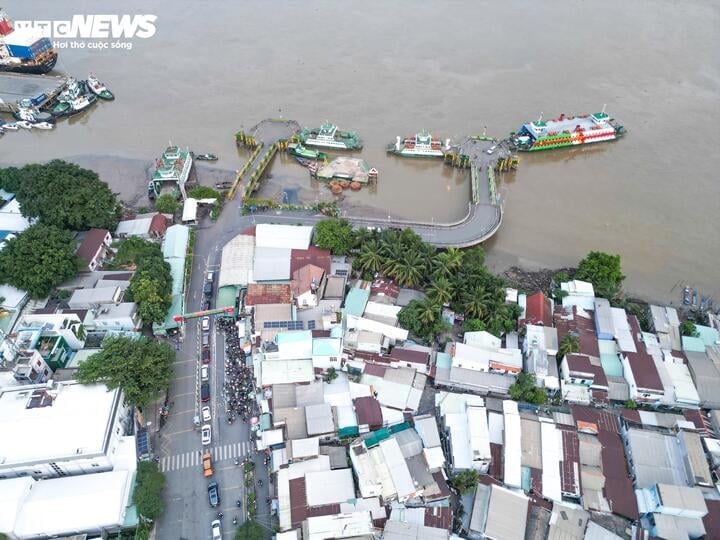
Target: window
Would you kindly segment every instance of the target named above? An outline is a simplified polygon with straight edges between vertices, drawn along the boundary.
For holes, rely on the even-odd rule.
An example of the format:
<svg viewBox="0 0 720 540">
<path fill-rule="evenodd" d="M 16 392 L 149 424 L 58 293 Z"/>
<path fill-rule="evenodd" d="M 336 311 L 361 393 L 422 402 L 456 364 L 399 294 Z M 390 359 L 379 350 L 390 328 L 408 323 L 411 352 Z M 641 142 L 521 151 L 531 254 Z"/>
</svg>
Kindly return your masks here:
<svg viewBox="0 0 720 540">
<path fill-rule="evenodd" d="M 101 465 L 94 463 L 92 463 L 91 466 L 94 467 L 98 467 Z"/>
<path fill-rule="evenodd" d="M 337 361 L 337 357 L 330 357 L 330 362 L 335 362 Z"/>
</svg>

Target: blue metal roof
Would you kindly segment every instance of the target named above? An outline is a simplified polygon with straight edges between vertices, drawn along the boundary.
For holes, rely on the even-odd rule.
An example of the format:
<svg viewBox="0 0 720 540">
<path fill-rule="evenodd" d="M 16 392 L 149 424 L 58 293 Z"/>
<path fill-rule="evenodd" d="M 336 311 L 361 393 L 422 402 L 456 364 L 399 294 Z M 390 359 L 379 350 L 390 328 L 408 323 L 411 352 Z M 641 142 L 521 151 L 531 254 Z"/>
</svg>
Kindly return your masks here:
<svg viewBox="0 0 720 540">
<path fill-rule="evenodd" d="M 360 288 L 357 283 L 348 293 L 345 300 L 345 313 L 359 317 L 363 315 L 365 308 L 370 296 L 370 287 Z"/>
<path fill-rule="evenodd" d="M 312 340 L 312 332 L 308 330 L 304 330 L 300 331 L 293 331 L 281 332 L 276 335 L 276 343 L 279 345 L 285 343 L 295 343 L 308 340 Z"/>
<path fill-rule="evenodd" d="M 339 356 L 342 348 L 340 339 L 331 338 L 317 338 L 313 340 L 313 355 L 322 356 Z"/>
</svg>

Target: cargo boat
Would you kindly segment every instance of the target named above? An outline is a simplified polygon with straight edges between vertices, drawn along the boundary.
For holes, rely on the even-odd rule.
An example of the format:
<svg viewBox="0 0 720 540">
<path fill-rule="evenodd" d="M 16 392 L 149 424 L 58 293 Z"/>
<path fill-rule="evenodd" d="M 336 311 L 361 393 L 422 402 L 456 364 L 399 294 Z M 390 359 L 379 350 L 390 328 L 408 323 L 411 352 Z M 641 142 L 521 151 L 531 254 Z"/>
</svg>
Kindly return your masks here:
<svg viewBox="0 0 720 540">
<path fill-rule="evenodd" d="M 411 137 L 407 137 L 403 140 L 400 136 L 396 136 L 396 143 L 388 145 L 387 151 L 403 157 L 435 157 L 442 158 L 444 154 L 450 147 L 450 139 L 446 139 L 444 147 L 441 140 L 433 137 L 429 132 L 424 130 Z"/>
<path fill-rule="evenodd" d="M 539 151 L 599 142 L 612 141 L 622 136 L 625 132 L 624 126 L 618 124 L 605 113 L 605 106 L 601 112 L 589 115 L 573 116 L 566 116 L 562 114 L 557 118 L 546 121 L 542 121 L 542 114 L 537 121 L 524 124 L 517 133 L 511 136 L 512 143 L 521 151 Z"/>
<path fill-rule="evenodd" d="M 335 124 L 326 122 L 318 128 L 310 129 L 306 128 L 301 131 L 300 136 L 300 140 L 304 145 L 338 149 L 345 150 L 354 150 L 362 148 L 362 142 L 355 132 L 340 131 Z"/>
<path fill-rule="evenodd" d="M 15 29 L 12 22 L 4 12 L 0 11 L 0 71 L 10 71 L 23 73 L 42 74 L 50 72 L 57 63 L 57 54 L 50 39 L 43 37 L 36 31 L 32 29 Z"/>
<path fill-rule="evenodd" d="M 305 147 L 301 144 L 297 143 L 292 143 L 288 145 L 288 152 L 292 155 L 301 158 L 317 161 L 326 161 L 328 155 L 323 152 L 314 149 L 310 149 Z"/>
</svg>

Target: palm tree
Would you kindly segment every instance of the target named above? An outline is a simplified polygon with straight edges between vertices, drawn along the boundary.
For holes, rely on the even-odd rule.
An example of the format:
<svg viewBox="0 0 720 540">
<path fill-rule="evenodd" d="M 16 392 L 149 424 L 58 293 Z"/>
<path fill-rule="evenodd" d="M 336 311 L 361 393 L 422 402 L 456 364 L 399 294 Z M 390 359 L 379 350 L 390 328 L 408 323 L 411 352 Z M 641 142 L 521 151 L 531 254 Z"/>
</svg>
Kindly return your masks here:
<svg viewBox="0 0 720 540">
<path fill-rule="evenodd" d="M 419 321 L 424 324 L 429 326 L 434 325 L 438 318 L 439 312 L 439 307 L 429 299 L 424 299 L 417 304 L 417 316 Z"/>
<path fill-rule="evenodd" d="M 392 263 L 387 274 L 396 280 L 400 286 L 413 287 L 420 283 L 422 279 L 423 260 L 420 254 L 416 252 L 409 252 L 403 257 L 396 260 Z"/>
<path fill-rule="evenodd" d="M 559 344 L 558 353 L 558 359 L 562 359 L 567 354 L 576 353 L 580 352 L 580 341 L 578 335 L 573 333 L 567 333 L 562 339 Z"/>
<path fill-rule="evenodd" d="M 439 278 L 445 278 L 449 277 L 453 275 L 451 264 L 448 254 L 445 252 L 441 252 L 434 257 L 432 267 L 433 271 L 433 275 Z"/>
<path fill-rule="evenodd" d="M 359 268 L 363 273 L 368 272 L 375 273 L 381 271 L 383 260 L 381 253 L 381 245 L 375 240 L 370 240 L 362 245 L 358 259 Z"/>
<path fill-rule="evenodd" d="M 449 265 L 453 270 L 459 269 L 462 263 L 463 257 L 463 252 L 457 248 L 453 247 L 448 248 L 446 252 Z"/>
<path fill-rule="evenodd" d="M 487 315 L 490 305 L 492 305 L 493 296 L 492 292 L 485 289 L 484 287 L 476 285 L 462 295 L 462 302 L 465 318 L 475 318 L 484 319 Z"/>
<path fill-rule="evenodd" d="M 432 281 L 427 291 L 427 295 L 435 304 L 440 306 L 449 303 L 453 297 L 453 284 L 445 277 L 440 277 Z"/>
<path fill-rule="evenodd" d="M 405 252 L 402 240 L 398 232 L 393 230 L 382 233 L 380 253 L 384 259 L 383 268 L 384 273 L 390 275 L 390 273 L 395 264 L 401 260 Z"/>
</svg>

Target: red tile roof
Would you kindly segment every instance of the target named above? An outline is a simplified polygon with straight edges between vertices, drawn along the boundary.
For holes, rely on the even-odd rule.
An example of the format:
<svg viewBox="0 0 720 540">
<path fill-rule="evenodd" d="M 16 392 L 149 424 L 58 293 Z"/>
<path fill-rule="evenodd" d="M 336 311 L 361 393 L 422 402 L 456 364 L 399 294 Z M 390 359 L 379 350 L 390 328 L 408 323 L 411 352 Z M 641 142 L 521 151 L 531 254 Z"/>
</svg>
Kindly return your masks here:
<svg viewBox="0 0 720 540">
<path fill-rule="evenodd" d="M 310 246 L 308 250 L 291 249 L 291 266 L 290 268 L 291 274 L 303 267 L 309 264 L 322 268 L 326 274 L 330 273 L 332 260 L 331 253 L 329 250 L 319 248 L 315 246 Z"/>
<path fill-rule="evenodd" d="M 554 320 L 557 330 L 559 343 L 569 332 L 579 336 L 580 346 L 580 352 L 595 357 L 599 357 L 599 348 L 593 319 L 584 317 L 577 315 L 577 310 L 574 306 L 570 309 L 559 310 L 554 313 Z"/>
<path fill-rule="evenodd" d="M 393 280 L 384 278 L 373 281 L 371 285 L 371 295 L 383 295 L 395 299 L 399 296 L 400 288 Z"/>
<path fill-rule="evenodd" d="M 427 352 L 403 348 L 401 347 L 394 347 L 389 354 L 391 358 L 397 361 L 423 365 L 427 365 L 429 359 L 429 355 Z"/>
<path fill-rule="evenodd" d="M 579 458 L 579 439 L 577 433 L 573 431 L 562 430 L 563 452 L 563 459 L 561 462 L 561 490 L 565 493 L 581 495 L 581 490 L 579 472 L 580 467 Z"/>
<path fill-rule="evenodd" d="M 586 373 L 593 374 L 593 367 L 589 360 L 588 356 L 579 354 L 567 354 L 566 359 L 568 366 L 570 372 L 582 373 Z"/>
<path fill-rule="evenodd" d="M 536 493 L 542 495 L 542 469 L 530 468 L 530 485 L 532 493 Z"/>
<path fill-rule="evenodd" d="M 265 304 L 289 304 L 292 300 L 290 285 L 286 284 L 249 284 L 245 298 L 245 305 L 249 306 Z"/>
<path fill-rule="evenodd" d="M 539 291 L 527 297 L 524 322 L 527 324 L 551 326 L 553 321 L 552 312 L 552 301 L 541 291 Z"/>
<path fill-rule="evenodd" d="M 383 424 L 383 418 L 380 404 L 374 397 L 366 396 L 356 398 L 353 401 L 357 418 L 358 424 L 362 425 L 367 424 L 372 429 L 380 428 Z"/>
<path fill-rule="evenodd" d="M 500 481 L 503 481 L 503 472 L 504 468 L 503 461 L 503 445 L 496 443 L 490 443 L 491 459 L 488 475 Z"/>
<path fill-rule="evenodd" d="M 434 507 L 425 507 L 424 526 L 442 529 L 449 530 L 453 521 L 453 514 L 452 510 L 449 506 L 441 507 L 438 506 Z"/>
<path fill-rule="evenodd" d="M 88 231 L 80 246 L 77 251 L 77 255 L 89 265 L 100 250 L 109 231 L 105 229 L 97 229 L 95 228 Z"/>
<path fill-rule="evenodd" d="M 663 394 L 664 388 L 653 359 L 650 355 L 644 352 L 639 352 L 635 353 L 629 352 L 624 352 L 623 355 L 626 356 L 636 384 L 639 389 L 645 389 L 654 391 Z"/>
<path fill-rule="evenodd" d="M 443 475 L 442 471 L 437 471 L 432 474 L 433 478 L 438 486 L 440 491 L 440 498 L 450 497 L 451 493 L 448 484 Z"/>
<path fill-rule="evenodd" d="M 166 217 L 159 213 L 154 215 L 150 222 L 149 231 L 150 232 L 163 237 L 168 226 L 168 221 Z"/>
<path fill-rule="evenodd" d="M 384 377 L 387 367 L 372 363 L 366 363 L 364 366 L 364 373 L 380 377 Z"/>
<path fill-rule="evenodd" d="M 704 499 L 707 506 L 708 512 L 703 518 L 703 524 L 707 533 L 712 534 L 716 534 L 720 529 L 720 500 Z"/>
</svg>

